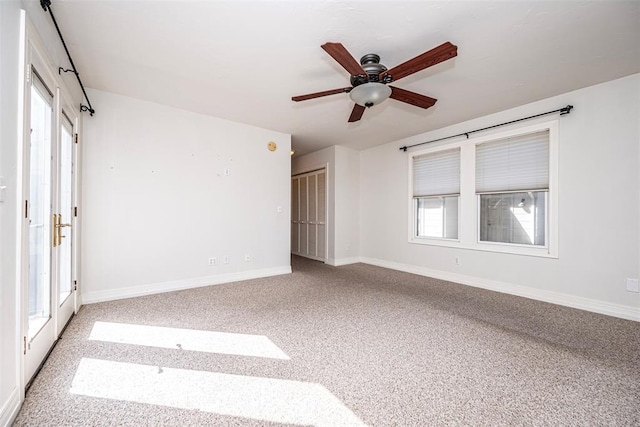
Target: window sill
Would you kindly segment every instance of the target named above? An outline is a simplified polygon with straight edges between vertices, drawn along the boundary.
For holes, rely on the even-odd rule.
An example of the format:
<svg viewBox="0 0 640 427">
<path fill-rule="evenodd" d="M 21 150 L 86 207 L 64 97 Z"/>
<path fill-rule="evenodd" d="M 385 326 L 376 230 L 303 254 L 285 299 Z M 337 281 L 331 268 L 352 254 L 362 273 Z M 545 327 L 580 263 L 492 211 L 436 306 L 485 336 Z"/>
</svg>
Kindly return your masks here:
<svg viewBox="0 0 640 427">
<path fill-rule="evenodd" d="M 528 247 L 520 245 L 506 245 L 490 243 L 474 243 L 476 244 L 463 243 L 458 240 L 423 238 L 414 237 L 409 239 L 408 243 L 413 244 L 433 246 L 445 247 L 486 252 L 502 253 L 514 255 L 518 255 L 531 256 L 545 258 L 558 259 L 558 254 L 546 247 Z"/>
</svg>

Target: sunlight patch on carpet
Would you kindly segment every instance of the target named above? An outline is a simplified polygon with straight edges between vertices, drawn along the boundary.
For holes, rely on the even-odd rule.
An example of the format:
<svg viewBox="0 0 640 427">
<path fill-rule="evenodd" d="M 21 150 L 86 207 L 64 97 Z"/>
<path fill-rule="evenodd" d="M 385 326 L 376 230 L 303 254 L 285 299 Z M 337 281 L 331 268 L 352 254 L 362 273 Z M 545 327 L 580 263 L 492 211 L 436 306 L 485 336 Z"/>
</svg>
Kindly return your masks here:
<svg viewBox="0 0 640 427">
<path fill-rule="evenodd" d="M 165 348 L 212 353 L 291 360 L 286 354 L 266 336 L 174 328 L 96 321 L 93 326 L 89 339 L 99 341 Z"/>
<path fill-rule="evenodd" d="M 247 418 L 258 420 L 301 425 L 326 426 L 364 426 L 361 420 L 327 389 L 319 384 L 279 379 L 254 377 L 117 362 L 96 359 L 82 358 L 75 375 L 70 392 L 79 395 L 165 406 Z"/>
</svg>

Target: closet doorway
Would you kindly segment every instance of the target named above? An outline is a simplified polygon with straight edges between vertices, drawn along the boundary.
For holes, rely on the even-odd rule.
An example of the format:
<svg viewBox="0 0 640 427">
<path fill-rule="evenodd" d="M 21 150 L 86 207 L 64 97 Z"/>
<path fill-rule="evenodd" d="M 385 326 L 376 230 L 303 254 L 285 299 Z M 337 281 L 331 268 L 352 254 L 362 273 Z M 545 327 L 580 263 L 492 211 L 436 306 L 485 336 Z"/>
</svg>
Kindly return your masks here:
<svg viewBox="0 0 640 427">
<path fill-rule="evenodd" d="M 293 254 L 325 262 L 327 257 L 327 226 L 326 222 L 327 214 L 327 181 L 326 169 L 322 168 L 292 176 L 292 209 L 291 250 Z"/>
</svg>

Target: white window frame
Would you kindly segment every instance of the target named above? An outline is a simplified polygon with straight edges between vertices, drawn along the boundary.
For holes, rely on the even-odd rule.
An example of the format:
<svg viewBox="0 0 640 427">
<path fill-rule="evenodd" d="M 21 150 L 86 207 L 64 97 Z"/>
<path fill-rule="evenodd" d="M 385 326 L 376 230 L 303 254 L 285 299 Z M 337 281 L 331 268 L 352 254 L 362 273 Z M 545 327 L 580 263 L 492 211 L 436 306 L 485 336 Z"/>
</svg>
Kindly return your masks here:
<svg viewBox="0 0 640 427">
<path fill-rule="evenodd" d="M 552 258 L 558 258 L 558 121 L 554 120 L 526 126 L 514 127 L 504 131 L 471 138 L 465 140 L 411 152 L 408 158 L 408 224 L 408 243 L 417 244 L 513 254 Z M 545 130 L 549 130 L 549 187 L 547 197 L 547 210 L 545 230 L 546 236 L 546 246 L 540 246 L 491 242 L 480 242 L 479 237 L 480 209 L 479 197 L 475 188 L 475 168 L 476 146 L 480 144 Z M 413 158 L 421 155 L 460 147 L 460 193 L 458 205 L 458 240 L 424 237 L 417 237 L 416 220 L 416 202 L 413 196 Z"/>
</svg>

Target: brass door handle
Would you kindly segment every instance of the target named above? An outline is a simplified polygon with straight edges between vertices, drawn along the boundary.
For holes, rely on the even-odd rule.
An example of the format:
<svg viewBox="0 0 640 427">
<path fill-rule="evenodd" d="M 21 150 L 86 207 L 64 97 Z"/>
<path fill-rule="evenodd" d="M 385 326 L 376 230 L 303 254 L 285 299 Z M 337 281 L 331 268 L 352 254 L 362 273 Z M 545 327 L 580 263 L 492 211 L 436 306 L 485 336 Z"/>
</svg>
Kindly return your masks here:
<svg viewBox="0 0 640 427">
<path fill-rule="evenodd" d="M 72 227 L 72 223 L 62 223 L 62 214 L 53 214 L 53 247 L 59 246 L 62 242 L 62 238 L 67 237 L 61 234 L 61 229 L 65 227 Z"/>
<path fill-rule="evenodd" d="M 52 245 L 54 249 L 58 244 L 58 242 L 57 235 L 59 230 L 58 223 L 58 218 L 57 214 L 53 214 L 52 217 L 53 226 L 52 227 Z"/>
</svg>

